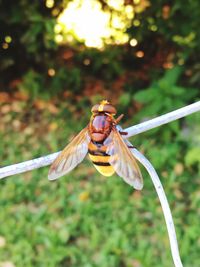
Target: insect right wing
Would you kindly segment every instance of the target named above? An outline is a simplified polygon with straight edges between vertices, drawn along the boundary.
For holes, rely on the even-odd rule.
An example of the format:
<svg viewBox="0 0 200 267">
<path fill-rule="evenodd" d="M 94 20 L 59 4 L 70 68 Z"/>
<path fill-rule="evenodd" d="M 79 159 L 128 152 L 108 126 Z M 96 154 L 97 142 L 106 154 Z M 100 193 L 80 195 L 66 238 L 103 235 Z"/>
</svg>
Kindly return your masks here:
<svg viewBox="0 0 200 267">
<path fill-rule="evenodd" d="M 58 156 L 54 161 L 51 166 L 49 171 L 48 178 L 50 180 L 54 180 L 66 174 L 76 167 L 84 158 L 86 155 L 88 151 L 88 145 L 90 141 L 90 138 L 88 132 L 88 127 L 86 127 L 70 142 Z"/>
<path fill-rule="evenodd" d="M 143 186 L 143 179 L 140 170 L 134 157 L 130 150 L 122 138 L 120 134 L 117 130 L 117 129 L 113 127 L 113 129 L 111 133 L 111 136 L 107 139 L 110 139 L 110 144 L 106 145 L 108 147 L 106 152 L 110 155 L 110 159 L 109 162 L 113 167 L 118 175 L 122 177 L 126 183 L 130 184 L 132 186 L 137 190 L 141 190 Z"/>
</svg>

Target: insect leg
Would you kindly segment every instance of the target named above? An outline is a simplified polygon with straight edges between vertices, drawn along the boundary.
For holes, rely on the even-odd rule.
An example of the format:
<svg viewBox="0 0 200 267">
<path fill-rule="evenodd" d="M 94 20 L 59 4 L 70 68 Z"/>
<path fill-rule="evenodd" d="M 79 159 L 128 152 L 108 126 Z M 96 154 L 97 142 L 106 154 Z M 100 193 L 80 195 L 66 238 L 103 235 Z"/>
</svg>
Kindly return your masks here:
<svg viewBox="0 0 200 267">
<path fill-rule="evenodd" d="M 137 148 L 131 144 L 130 141 L 126 140 L 124 140 L 124 141 L 129 149 L 132 149 Z"/>
<path fill-rule="evenodd" d="M 116 124 L 118 124 L 121 120 L 123 118 L 124 114 L 121 114 L 115 121 Z"/>
<path fill-rule="evenodd" d="M 121 131 L 120 131 L 118 132 L 122 135 L 127 135 L 129 133 Z"/>
<path fill-rule="evenodd" d="M 121 135 L 127 135 L 128 133 L 124 131 L 123 130 L 121 126 L 119 125 L 116 126 L 116 127 L 118 131 Z M 121 115 L 117 118 L 115 122 L 117 122 L 118 124 L 119 120 L 121 120 L 121 119 L 124 115 L 123 114 Z"/>
<path fill-rule="evenodd" d="M 131 145 L 128 145 L 128 148 L 132 149 L 135 148 L 137 148 Z"/>
</svg>

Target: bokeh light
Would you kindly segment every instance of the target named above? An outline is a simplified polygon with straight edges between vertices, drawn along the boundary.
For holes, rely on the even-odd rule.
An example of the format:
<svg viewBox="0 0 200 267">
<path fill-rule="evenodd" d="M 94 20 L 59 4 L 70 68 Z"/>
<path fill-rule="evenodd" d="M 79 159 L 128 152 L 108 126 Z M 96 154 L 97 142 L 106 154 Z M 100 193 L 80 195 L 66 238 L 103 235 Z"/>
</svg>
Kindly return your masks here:
<svg viewBox="0 0 200 267">
<path fill-rule="evenodd" d="M 55 69 L 51 68 L 49 69 L 48 70 L 48 75 L 52 77 L 55 75 Z"/>
<path fill-rule="evenodd" d="M 46 3 L 46 7 L 48 8 L 52 8 L 54 5 L 54 0 L 47 0 Z"/>
<path fill-rule="evenodd" d="M 7 43 L 11 43 L 12 41 L 12 40 L 11 36 L 5 36 L 5 42 Z"/>
<path fill-rule="evenodd" d="M 8 43 L 3 43 L 2 46 L 3 49 L 8 49 L 9 46 Z"/>
<path fill-rule="evenodd" d="M 133 21 L 133 25 L 136 27 L 140 26 L 140 21 L 137 19 Z"/>
<path fill-rule="evenodd" d="M 133 39 L 130 40 L 130 44 L 133 48 L 134 47 L 138 44 L 138 41 L 137 40 L 133 38 Z"/>
<path fill-rule="evenodd" d="M 139 58 L 145 57 L 144 56 L 144 52 L 140 50 L 136 52 L 136 56 Z"/>
</svg>

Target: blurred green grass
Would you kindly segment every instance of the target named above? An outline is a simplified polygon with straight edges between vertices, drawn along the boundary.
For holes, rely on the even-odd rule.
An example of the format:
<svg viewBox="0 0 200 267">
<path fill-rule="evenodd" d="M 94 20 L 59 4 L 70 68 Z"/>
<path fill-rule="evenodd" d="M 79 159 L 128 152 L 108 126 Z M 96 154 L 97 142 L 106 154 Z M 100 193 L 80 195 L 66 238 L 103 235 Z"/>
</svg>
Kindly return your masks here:
<svg viewBox="0 0 200 267">
<path fill-rule="evenodd" d="M 144 181 L 145 185 L 142 192 L 136 191 L 125 183 L 116 175 L 110 178 L 102 177 L 94 168 L 87 158 L 74 170 L 68 175 L 55 182 L 49 182 L 47 178 L 48 168 L 43 168 L 1 180 L 0 209 L 0 236 L 5 241 L 0 247 L 0 266 L 8 260 L 16 266 L 37 267 L 50 266 L 94 267 L 98 266 L 105 267 L 147 267 L 151 266 L 164 267 L 173 266 L 165 223 L 157 196 L 147 173 L 143 170 Z M 195 160 L 186 164 L 184 157 L 196 147 L 192 145 L 191 138 L 194 142 L 195 122 L 199 121 L 199 114 L 195 114 L 187 119 L 188 135 L 182 137 L 180 125 L 175 134 L 170 124 L 137 136 L 132 140 L 135 146 L 147 156 L 155 166 L 160 176 L 167 194 L 175 222 L 182 259 L 185 267 L 198 267 L 200 263 L 199 257 L 200 247 L 200 230 L 199 226 L 200 204 L 199 170 Z M 48 110 L 29 109 L 30 103 L 18 102 L 18 112 L 11 104 L 9 112 L 5 112 L 5 105 L 1 105 L 1 141 L 0 146 L 1 166 L 23 161 L 62 149 L 68 142 L 71 136 L 84 127 L 89 119 L 89 110 L 84 105 L 78 112 L 75 107 L 71 112 L 69 104 L 63 103 L 51 114 Z M 123 124 L 129 126 L 137 122 L 132 117 L 127 117 Z"/>
</svg>

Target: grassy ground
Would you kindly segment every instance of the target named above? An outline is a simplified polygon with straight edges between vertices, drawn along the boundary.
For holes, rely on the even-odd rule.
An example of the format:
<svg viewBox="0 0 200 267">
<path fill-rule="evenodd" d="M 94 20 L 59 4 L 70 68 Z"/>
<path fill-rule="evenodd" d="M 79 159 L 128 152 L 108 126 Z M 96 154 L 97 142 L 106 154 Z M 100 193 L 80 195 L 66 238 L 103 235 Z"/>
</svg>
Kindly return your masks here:
<svg viewBox="0 0 200 267">
<path fill-rule="evenodd" d="M 33 267 L 56 267 L 60 266 L 81 267 L 166 267 L 173 266 L 165 223 L 157 196 L 147 173 L 143 170 L 145 186 L 142 192 L 134 190 L 115 175 L 109 179 L 98 174 L 87 158 L 73 171 L 69 175 L 51 183 L 47 179 L 48 168 L 43 168 L 23 174 L 11 177 L 1 181 L 0 204 L 0 266 Z M 181 137 L 180 126 L 175 134 L 172 126 L 163 126 L 164 129 L 141 135 L 135 138 L 134 144 L 151 159 L 160 175 L 169 200 L 175 222 L 183 262 L 185 267 L 200 267 L 200 230 L 199 226 L 200 208 L 200 182 L 198 168 L 198 164 L 191 162 L 191 152 L 195 147 L 190 146 L 190 138 L 194 139 L 196 129 L 192 127 L 188 138 Z M 74 107 L 63 104 L 58 107 L 53 104 L 39 101 L 30 108 L 30 104 L 25 101 L 16 101 L 12 103 L 0 105 L 1 118 L 0 133 L 0 167 L 50 153 L 62 149 L 68 142 L 71 136 L 79 131 L 86 123 L 89 118 L 89 107 L 80 108 L 78 113 Z M 130 117 L 124 125 L 131 125 L 135 123 Z M 195 119 L 195 114 L 190 121 Z M 193 123 L 188 123 L 191 128 Z"/>
</svg>

